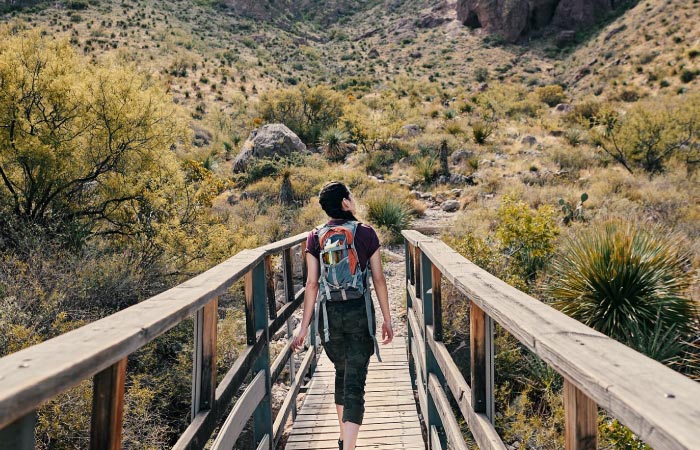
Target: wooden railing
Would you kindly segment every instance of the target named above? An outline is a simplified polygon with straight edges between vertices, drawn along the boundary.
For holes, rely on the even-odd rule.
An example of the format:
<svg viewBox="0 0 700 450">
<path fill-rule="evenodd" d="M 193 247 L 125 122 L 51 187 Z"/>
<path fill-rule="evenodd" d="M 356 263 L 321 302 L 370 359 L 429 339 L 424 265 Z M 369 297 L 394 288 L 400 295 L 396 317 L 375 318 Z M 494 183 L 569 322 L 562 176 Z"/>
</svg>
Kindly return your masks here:
<svg viewBox="0 0 700 450">
<path fill-rule="evenodd" d="M 428 433 L 430 449 L 445 449 L 447 440 L 454 449 L 467 449 L 448 397 L 450 393 L 480 449 L 507 449 L 494 428 L 494 320 L 564 377 L 565 443 L 568 450 L 593 449 L 597 447 L 598 405 L 609 412 L 655 449 L 700 449 L 700 384 L 617 342 L 512 287 L 473 264 L 442 242 L 413 231 L 404 231 L 406 260 L 408 332 L 411 368 Z M 466 381 L 442 341 L 442 300 L 441 283 L 444 278 L 470 300 L 470 383 Z"/>
<path fill-rule="evenodd" d="M 300 366 L 296 372 L 289 343 L 270 365 L 269 337 L 287 324 L 287 333 L 291 336 L 290 317 L 303 301 L 304 289 L 293 292 L 292 247 L 301 244 L 302 278 L 307 279 L 304 258 L 305 235 L 299 235 L 256 249 L 243 251 L 223 263 L 180 285 L 127 309 L 45 342 L 0 359 L 0 449 L 22 450 L 35 448 L 36 409 L 43 403 L 84 380 L 93 377 L 94 388 L 89 448 L 103 450 L 120 449 L 127 357 L 182 321 L 194 315 L 194 345 L 192 387 L 192 421 L 175 445 L 175 449 L 202 449 L 223 419 L 228 407 L 248 377 L 252 378 L 238 398 L 216 436 L 212 449 L 231 449 L 248 421 L 253 417 L 253 433 L 257 449 L 272 449 L 276 447 L 290 413 L 296 414 L 296 398 L 305 375 L 315 367 L 317 349 L 314 329 L 310 333 L 312 345 L 303 355 Z M 247 346 L 220 382 L 216 384 L 216 353 L 218 296 L 225 293 L 240 278 L 244 278 Z M 288 362 L 291 385 L 277 416 L 272 417 L 271 388 Z M 277 311 L 271 256 L 282 253 L 283 276 L 286 304 Z"/>
</svg>

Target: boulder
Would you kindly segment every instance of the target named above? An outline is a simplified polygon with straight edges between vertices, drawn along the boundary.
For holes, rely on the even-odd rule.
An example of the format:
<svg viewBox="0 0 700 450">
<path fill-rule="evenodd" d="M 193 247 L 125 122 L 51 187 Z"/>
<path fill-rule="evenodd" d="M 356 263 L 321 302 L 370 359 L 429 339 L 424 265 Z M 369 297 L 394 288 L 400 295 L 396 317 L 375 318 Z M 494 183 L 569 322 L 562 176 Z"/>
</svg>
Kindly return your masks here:
<svg viewBox="0 0 700 450">
<path fill-rule="evenodd" d="M 455 200 L 448 200 L 444 202 L 443 202 L 441 206 L 442 210 L 446 212 L 454 212 L 458 210 L 459 208 L 459 202 Z"/>
<path fill-rule="evenodd" d="M 605 18 L 613 11 L 615 0 L 561 0 L 557 6 L 554 14 L 552 17 L 552 25 L 562 29 L 581 29 L 595 24 Z"/>
<path fill-rule="evenodd" d="M 474 156 L 474 153 L 470 151 L 464 150 L 460 150 L 455 152 L 451 155 L 451 160 L 453 164 L 458 165 L 463 163 Z"/>
<path fill-rule="evenodd" d="M 422 57 L 422 53 L 419 51 L 411 51 L 413 52 L 409 53 L 409 56 L 414 59 L 418 59 Z"/>
<path fill-rule="evenodd" d="M 571 104 L 564 103 L 556 104 L 555 111 L 561 113 L 566 113 L 570 112 L 573 108 Z"/>
<path fill-rule="evenodd" d="M 556 45 L 561 48 L 568 46 L 574 43 L 576 34 L 574 30 L 563 30 L 557 33 L 556 40 Z"/>
<path fill-rule="evenodd" d="M 421 129 L 419 125 L 415 124 L 408 124 L 404 126 L 402 128 L 406 137 L 414 137 L 420 134 L 421 133 Z"/>
<path fill-rule="evenodd" d="M 416 20 L 415 24 L 417 28 L 422 28 L 426 29 L 433 28 L 437 27 L 450 20 L 448 18 L 439 16 L 432 13 L 424 13 Z"/>
<path fill-rule="evenodd" d="M 526 136 L 525 136 L 521 139 L 521 143 L 525 145 L 532 146 L 533 146 L 537 144 L 537 140 L 534 136 L 528 135 Z"/>
<path fill-rule="evenodd" d="M 368 53 L 368 57 L 372 59 L 375 59 L 379 57 L 380 55 L 379 51 L 375 48 L 372 48 Z"/>
<path fill-rule="evenodd" d="M 294 153 L 299 153 L 308 151 L 306 147 L 296 134 L 283 124 L 267 124 L 258 129 L 253 130 L 243 145 L 240 151 L 234 160 L 234 174 L 245 171 L 250 160 L 254 158 L 263 158 L 275 156 L 289 156 Z"/>
</svg>

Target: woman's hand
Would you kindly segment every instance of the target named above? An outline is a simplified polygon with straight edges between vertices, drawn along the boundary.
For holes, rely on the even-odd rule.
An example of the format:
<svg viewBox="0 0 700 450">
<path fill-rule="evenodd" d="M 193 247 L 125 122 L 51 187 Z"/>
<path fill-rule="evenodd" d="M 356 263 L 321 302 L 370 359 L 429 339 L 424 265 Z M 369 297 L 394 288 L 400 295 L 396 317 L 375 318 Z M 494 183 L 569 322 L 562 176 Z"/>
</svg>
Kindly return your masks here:
<svg viewBox="0 0 700 450">
<path fill-rule="evenodd" d="M 302 347 L 305 339 L 308 332 L 308 326 L 306 327 L 301 327 L 294 336 L 291 345 L 292 351 L 296 351 Z"/>
<path fill-rule="evenodd" d="M 382 326 L 382 345 L 386 345 L 392 342 L 393 338 L 393 330 L 390 321 L 385 321 Z"/>
</svg>

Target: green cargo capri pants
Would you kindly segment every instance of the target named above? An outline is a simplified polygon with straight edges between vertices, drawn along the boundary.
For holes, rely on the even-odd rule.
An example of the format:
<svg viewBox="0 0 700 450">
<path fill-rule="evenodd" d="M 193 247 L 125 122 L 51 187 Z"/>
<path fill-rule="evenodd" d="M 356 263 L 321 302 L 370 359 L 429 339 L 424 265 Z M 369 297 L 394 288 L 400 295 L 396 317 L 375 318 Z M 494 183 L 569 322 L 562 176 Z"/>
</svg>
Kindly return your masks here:
<svg viewBox="0 0 700 450">
<path fill-rule="evenodd" d="M 363 420 L 365 386 L 368 370 L 369 360 L 374 351 L 374 342 L 369 332 L 365 300 L 361 298 L 342 302 L 326 302 L 329 326 L 329 342 L 323 342 L 323 346 L 336 371 L 335 380 L 335 405 L 344 405 L 343 422 L 349 422 L 361 425 Z M 319 329 L 323 329 L 323 319 L 321 315 Z"/>
</svg>

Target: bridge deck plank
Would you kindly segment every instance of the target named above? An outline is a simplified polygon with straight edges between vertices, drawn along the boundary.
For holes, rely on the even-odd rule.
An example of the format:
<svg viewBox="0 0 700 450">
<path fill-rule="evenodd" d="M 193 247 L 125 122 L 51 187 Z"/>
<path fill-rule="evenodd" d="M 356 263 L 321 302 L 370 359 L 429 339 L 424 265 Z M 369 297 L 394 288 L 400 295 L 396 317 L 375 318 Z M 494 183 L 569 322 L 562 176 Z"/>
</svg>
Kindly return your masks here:
<svg viewBox="0 0 700 450">
<path fill-rule="evenodd" d="M 380 363 L 373 357 L 370 363 L 365 398 L 365 416 L 358 440 L 357 449 L 388 449 L 405 450 L 424 449 L 425 447 L 408 368 L 406 345 L 403 339 L 397 337 L 391 345 L 380 348 L 382 358 L 384 362 Z M 338 425 L 334 402 L 334 370 L 333 365 L 324 353 L 321 357 L 303 404 L 286 445 L 286 450 L 316 450 L 337 449 Z"/>
</svg>

